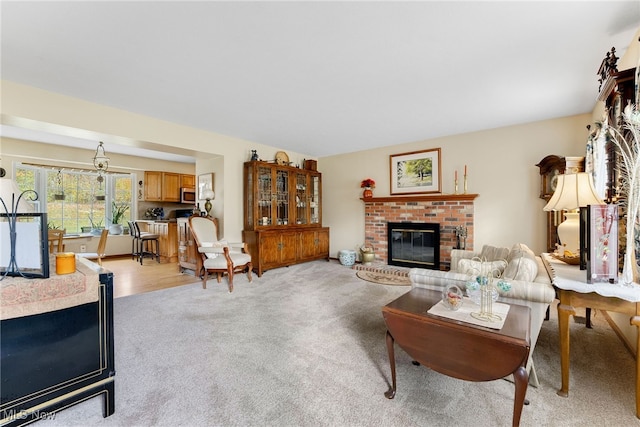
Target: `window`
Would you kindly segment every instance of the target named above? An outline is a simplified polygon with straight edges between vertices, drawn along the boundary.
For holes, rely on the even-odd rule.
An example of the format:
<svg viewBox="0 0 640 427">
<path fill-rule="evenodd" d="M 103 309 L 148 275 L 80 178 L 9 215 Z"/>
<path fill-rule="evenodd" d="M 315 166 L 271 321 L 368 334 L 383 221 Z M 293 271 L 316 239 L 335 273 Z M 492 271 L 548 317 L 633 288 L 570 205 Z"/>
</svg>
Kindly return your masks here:
<svg viewBox="0 0 640 427">
<path fill-rule="evenodd" d="M 34 202 L 36 210 L 48 213 L 48 227 L 65 229 L 67 233 L 87 232 L 94 228 L 100 228 L 110 225 L 112 203 L 125 204 L 129 206 L 123 218 L 123 222 L 131 219 L 131 213 L 133 209 L 133 184 L 135 177 L 131 174 L 107 173 L 102 184 L 97 181 L 98 174 L 90 171 L 59 169 L 49 167 L 26 165 L 18 165 L 15 171 L 16 183 L 21 190 L 33 189 L 39 194 L 39 200 Z"/>
</svg>

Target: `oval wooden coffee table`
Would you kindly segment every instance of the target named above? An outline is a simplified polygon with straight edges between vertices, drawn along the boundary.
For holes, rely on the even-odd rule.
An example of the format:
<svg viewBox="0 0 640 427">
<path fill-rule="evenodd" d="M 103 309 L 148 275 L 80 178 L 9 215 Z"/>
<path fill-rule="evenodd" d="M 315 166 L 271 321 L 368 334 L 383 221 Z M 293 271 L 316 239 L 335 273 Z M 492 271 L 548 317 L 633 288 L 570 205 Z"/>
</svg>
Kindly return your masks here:
<svg viewBox="0 0 640 427">
<path fill-rule="evenodd" d="M 386 340 L 392 376 L 392 388 L 385 393 L 386 398 L 392 399 L 396 393 L 396 377 L 394 347 L 394 341 L 410 356 L 419 363 L 447 376 L 469 381 L 487 381 L 500 379 L 513 373 L 515 385 L 515 394 L 513 412 L 513 426 L 519 425 L 528 383 L 528 375 L 525 368 L 530 348 L 530 307 L 515 305 L 511 305 L 503 326 L 500 330 L 493 329 L 429 314 L 428 310 L 441 299 L 441 292 L 418 288 L 414 288 L 382 309 L 387 328 Z"/>
</svg>

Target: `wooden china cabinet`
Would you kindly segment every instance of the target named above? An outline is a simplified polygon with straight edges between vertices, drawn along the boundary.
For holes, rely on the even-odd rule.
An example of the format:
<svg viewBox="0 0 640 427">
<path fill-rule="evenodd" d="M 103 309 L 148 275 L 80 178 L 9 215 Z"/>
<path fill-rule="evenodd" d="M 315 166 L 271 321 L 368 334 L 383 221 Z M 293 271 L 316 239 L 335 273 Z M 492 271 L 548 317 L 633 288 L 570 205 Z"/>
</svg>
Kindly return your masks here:
<svg viewBox="0 0 640 427">
<path fill-rule="evenodd" d="M 244 220 L 243 241 L 248 245 L 255 271 L 260 277 L 265 270 L 323 258 L 329 260 L 329 227 L 322 227 L 322 204 L 321 173 L 286 165 L 259 161 L 252 161 L 244 163 Z"/>
</svg>

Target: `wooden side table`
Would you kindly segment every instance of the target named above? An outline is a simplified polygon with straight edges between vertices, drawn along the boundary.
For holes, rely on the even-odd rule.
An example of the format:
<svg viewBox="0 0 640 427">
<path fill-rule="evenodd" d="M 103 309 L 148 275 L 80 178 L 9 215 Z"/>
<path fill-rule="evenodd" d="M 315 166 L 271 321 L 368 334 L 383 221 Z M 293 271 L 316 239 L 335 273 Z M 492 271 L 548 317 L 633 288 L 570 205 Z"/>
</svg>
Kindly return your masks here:
<svg viewBox="0 0 640 427">
<path fill-rule="evenodd" d="M 530 329 L 531 313 L 529 307 L 512 304 L 502 329 L 496 330 L 426 313 L 427 311 L 442 298 L 441 292 L 418 288 L 415 288 L 382 308 L 387 330 L 386 341 L 392 377 L 392 387 L 384 395 L 391 400 L 396 395 L 396 379 L 394 346 L 395 342 L 416 361 L 423 365 L 448 376 L 469 381 L 485 381 L 496 380 L 513 373 L 515 385 L 512 425 L 519 426 L 528 383 L 528 375 L 525 368 L 530 350 Z"/>
<path fill-rule="evenodd" d="M 561 387 L 557 394 L 564 397 L 568 397 L 569 391 L 569 373 L 570 351 L 569 316 L 576 314 L 575 307 L 592 308 L 622 313 L 630 315 L 630 324 L 640 328 L 640 286 L 636 285 L 632 288 L 624 288 L 619 285 L 606 284 L 586 285 L 586 271 L 580 269 L 576 266 L 571 266 L 554 259 L 548 254 L 543 254 L 542 258 L 551 278 L 559 299 L 558 314 L 561 360 Z M 636 356 L 636 417 L 640 418 L 640 358 Z M 640 333 L 637 333 L 636 342 L 636 348 L 640 350 Z M 578 279 L 584 275 L 582 282 Z"/>
</svg>

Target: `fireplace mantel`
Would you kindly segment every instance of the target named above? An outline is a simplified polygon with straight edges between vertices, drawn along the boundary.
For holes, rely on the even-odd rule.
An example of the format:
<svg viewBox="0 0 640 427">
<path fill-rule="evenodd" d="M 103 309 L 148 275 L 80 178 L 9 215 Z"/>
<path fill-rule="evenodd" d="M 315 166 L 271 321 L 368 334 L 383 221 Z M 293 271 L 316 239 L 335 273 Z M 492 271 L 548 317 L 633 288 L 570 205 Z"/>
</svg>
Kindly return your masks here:
<svg viewBox="0 0 640 427">
<path fill-rule="evenodd" d="M 377 203 L 399 202 L 403 203 L 410 202 L 422 202 L 445 201 L 471 201 L 478 197 L 478 194 L 437 194 L 435 195 L 411 196 L 412 195 L 398 196 L 372 197 L 373 198 L 361 198 L 359 199 L 366 203 Z"/>
</svg>

